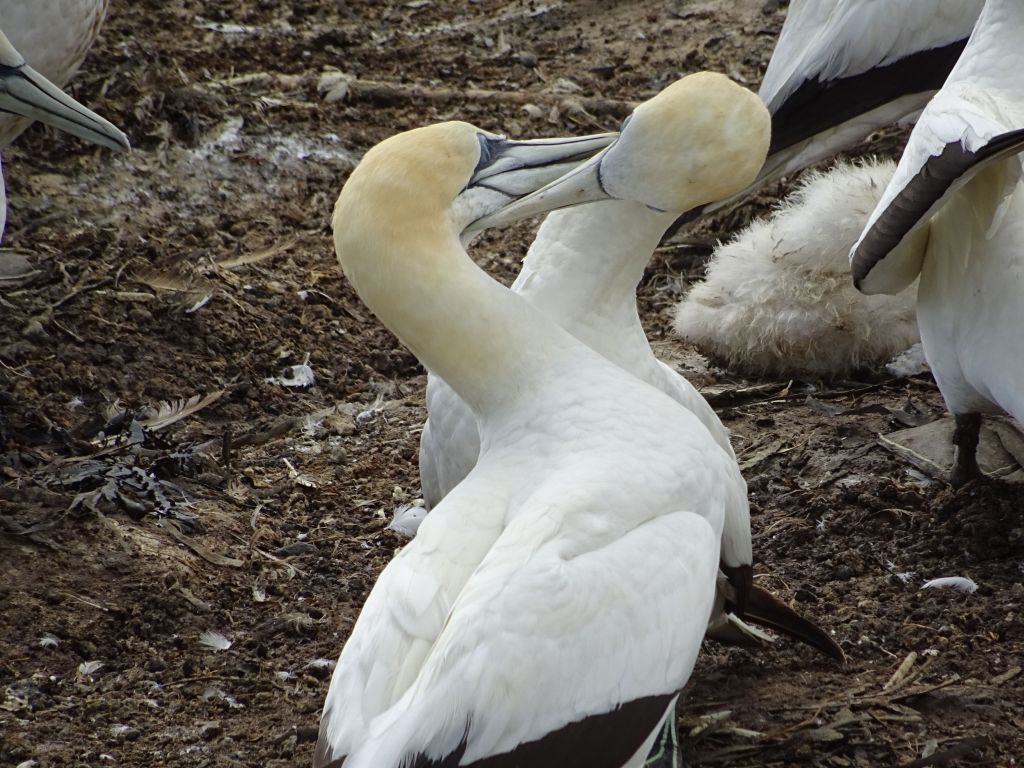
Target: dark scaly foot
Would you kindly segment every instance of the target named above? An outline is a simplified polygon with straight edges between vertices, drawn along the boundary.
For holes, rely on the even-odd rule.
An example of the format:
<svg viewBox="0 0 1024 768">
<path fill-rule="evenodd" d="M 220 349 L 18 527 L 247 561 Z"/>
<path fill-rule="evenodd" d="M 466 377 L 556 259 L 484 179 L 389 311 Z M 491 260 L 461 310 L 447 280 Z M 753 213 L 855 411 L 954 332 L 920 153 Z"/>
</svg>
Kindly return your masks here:
<svg viewBox="0 0 1024 768">
<path fill-rule="evenodd" d="M 951 471 L 950 482 L 954 488 L 959 488 L 972 481 L 980 479 L 984 476 L 977 463 L 976 454 L 979 441 L 982 418 L 980 413 L 969 413 L 965 414 L 954 414 L 956 424 L 953 436 L 954 450 L 954 463 Z"/>
</svg>

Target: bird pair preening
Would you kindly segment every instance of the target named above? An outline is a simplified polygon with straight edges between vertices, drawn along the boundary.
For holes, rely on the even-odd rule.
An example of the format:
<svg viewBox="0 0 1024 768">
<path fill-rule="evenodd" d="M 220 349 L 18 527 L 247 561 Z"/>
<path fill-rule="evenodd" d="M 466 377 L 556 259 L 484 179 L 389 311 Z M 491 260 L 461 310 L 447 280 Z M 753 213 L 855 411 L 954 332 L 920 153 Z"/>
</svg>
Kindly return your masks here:
<svg viewBox="0 0 1024 768">
<path fill-rule="evenodd" d="M 841 659 L 842 652 L 829 635 L 751 586 L 752 552 L 746 490 L 724 428 L 691 385 L 654 359 L 637 317 L 634 289 L 654 245 L 679 215 L 694 217 L 760 181 L 816 161 L 879 126 L 923 109 L 903 157 L 850 250 L 851 279 L 864 292 L 899 292 L 919 278 L 917 311 L 925 353 L 957 422 L 956 484 L 975 476 L 976 414 L 1002 410 L 1021 418 L 1024 210 L 1019 152 L 1024 148 L 1024 90 L 1016 82 L 1024 7 L 1018 0 L 975 2 L 794 2 L 762 91 L 763 102 L 721 75 L 686 76 L 637 108 L 619 135 L 535 142 L 512 142 L 460 122 L 401 133 L 372 149 L 348 179 L 335 208 L 333 226 L 338 260 L 367 306 L 418 356 L 430 373 L 420 461 L 425 498 L 431 508 L 413 541 L 384 569 L 342 651 L 324 708 L 314 765 L 353 768 L 572 766 L 618 768 L 675 764 L 671 724 L 676 700 L 692 671 L 703 636 L 749 641 L 760 634 L 743 619 L 768 623 Z M 467 258 L 463 245 L 478 230 L 550 211 L 511 290 L 491 280 Z"/>
</svg>

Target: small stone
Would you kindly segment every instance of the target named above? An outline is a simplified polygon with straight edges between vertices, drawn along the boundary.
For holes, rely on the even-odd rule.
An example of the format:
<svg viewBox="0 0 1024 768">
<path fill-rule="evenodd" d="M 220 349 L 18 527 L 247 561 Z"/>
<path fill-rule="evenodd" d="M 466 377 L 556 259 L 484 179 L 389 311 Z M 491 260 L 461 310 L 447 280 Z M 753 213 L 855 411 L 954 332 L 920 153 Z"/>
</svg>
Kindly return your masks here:
<svg viewBox="0 0 1024 768">
<path fill-rule="evenodd" d="M 212 721 L 203 723 L 200 727 L 199 734 L 200 738 L 206 741 L 209 741 L 219 736 L 222 732 L 222 728 L 219 722 Z"/>
<path fill-rule="evenodd" d="M 118 726 L 114 732 L 115 738 L 120 742 L 133 742 L 138 740 L 141 736 L 141 730 L 137 728 L 129 726 Z"/>
<path fill-rule="evenodd" d="M 319 728 L 316 726 L 301 726 L 296 729 L 296 738 L 298 744 L 314 742 L 318 739 L 319 733 Z"/>
<path fill-rule="evenodd" d="M 290 757 L 294 754 L 297 743 L 297 738 L 296 734 L 291 734 L 280 743 L 279 752 L 282 757 Z"/>
<path fill-rule="evenodd" d="M 279 557 L 286 557 L 299 556 L 318 552 L 318 548 L 314 544 L 307 542 L 295 542 L 274 550 L 273 554 Z"/>
<path fill-rule="evenodd" d="M 33 341 L 45 341 L 49 339 L 49 335 L 45 329 L 41 318 L 35 317 L 28 321 L 22 330 L 22 336 Z"/>
<path fill-rule="evenodd" d="M 128 318 L 131 323 L 136 326 L 146 326 L 153 322 L 153 314 L 149 310 L 137 305 L 130 307 L 128 314 Z"/>
</svg>

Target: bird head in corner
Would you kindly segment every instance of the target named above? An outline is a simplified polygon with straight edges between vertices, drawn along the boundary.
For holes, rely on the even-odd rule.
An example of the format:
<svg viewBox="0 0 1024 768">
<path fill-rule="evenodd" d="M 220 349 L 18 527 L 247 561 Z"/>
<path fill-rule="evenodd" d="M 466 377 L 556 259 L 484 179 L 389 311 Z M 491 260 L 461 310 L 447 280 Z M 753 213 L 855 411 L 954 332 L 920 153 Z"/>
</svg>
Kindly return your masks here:
<svg viewBox="0 0 1024 768">
<path fill-rule="evenodd" d="M 22 57 L 4 34 L 0 31 L 0 112 L 8 112 L 33 119 L 67 132 L 80 138 L 114 150 L 127 151 L 129 147 L 128 139 L 119 129 L 63 92 L 47 79 L 26 64 Z"/>
<path fill-rule="evenodd" d="M 721 74 L 703 72 L 683 77 L 635 109 L 622 125 L 620 137 L 604 151 L 540 190 L 473 224 L 476 229 L 491 226 L 563 207 L 600 200 L 615 199 L 640 201 L 654 210 L 677 213 L 734 194 L 752 183 L 763 164 L 770 143 L 771 117 L 758 97 Z"/>
</svg>

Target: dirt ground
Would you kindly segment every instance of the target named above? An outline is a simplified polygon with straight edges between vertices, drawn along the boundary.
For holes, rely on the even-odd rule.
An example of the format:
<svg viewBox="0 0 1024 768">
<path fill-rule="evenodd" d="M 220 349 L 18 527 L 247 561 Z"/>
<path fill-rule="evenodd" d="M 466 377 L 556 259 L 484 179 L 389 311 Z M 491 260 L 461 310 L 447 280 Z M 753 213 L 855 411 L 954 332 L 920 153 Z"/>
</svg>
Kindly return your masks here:
<svg viewBox="0 0 1024 768">
<path fill-rule="evenodd" d="M 522 138 L 615 129 L 628 107 L 685 73 L 709 67 L 756 87 L 785 13 L 775 2 L 421 0 L 381 3 L 364 0 L 113 0 L 104 32 L 71 90 L 128 132 L 135 151 L 118 156 L 34 125 L 4 156 L 11 212 L 4 245 L 28 257 L 33 271 L 0 294 L 0 446 L 0 766 L 307 766 L 332 665 L 379 570 L 404 541 L 386 527 L 393 508 L 419 494 L 416 460 L 425 378 L 417 363 L 361 305 L 333 262 L 328 225 L 331 206 L 347 174 L 363 151 L 395 131 L 455 117 Z M 877 435 L 942 416 L 942 401 L 928 375 L 897 381 L 873 371 L 846 382 L 738 380 L 676 343 L 667 332 L 670 309 L 700 272 L 707 245 L 767 209 L 778 185 L 749 204 L 680 235 L 656 254 L 641 286 L 642 313 L 657 349 L 703 387 L 731 430 L 750 487 L 758 580 L 832 630 L 850 658 L 843 668 L 784 640 L 757 652 L 706 645 L 679 717 L 687 764 L 697 766 L 1015 766 L 1024 755 L 1024 585 L 1024 499 L 1018 486 L 990 483 L 956 493 L 886 451 Z M 490 273 L 510 282 L 532 233 L 526 226 L 484 236 L 473 254 Z M 927 578 L 967 575 L 980 585 L 974 594 L 919 587 Z M 282 370 L 306 363 L 316 376 L 312 388 L 281 384 Z M 892 152 L 890 136 L 855 151 Z"/>
</svg>

